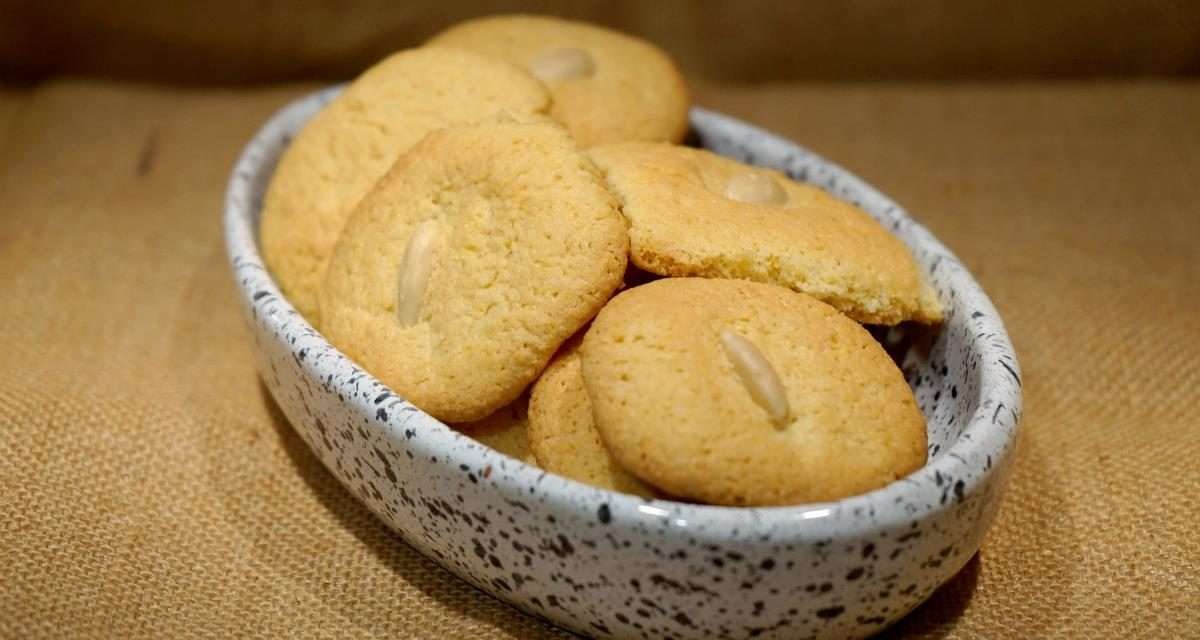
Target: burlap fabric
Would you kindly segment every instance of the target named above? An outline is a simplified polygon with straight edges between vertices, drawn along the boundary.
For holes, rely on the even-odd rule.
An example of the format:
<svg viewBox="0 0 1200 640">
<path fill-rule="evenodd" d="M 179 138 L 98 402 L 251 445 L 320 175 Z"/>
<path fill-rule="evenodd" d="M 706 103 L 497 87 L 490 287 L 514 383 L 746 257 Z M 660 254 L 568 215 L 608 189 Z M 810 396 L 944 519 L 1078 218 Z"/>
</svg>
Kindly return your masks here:
<svg viewBox="0 0 1200 640">
<path fill-rule="evenodd" d="M 670 50 L 691 78 L 734 83 L 809 80 L 925 80 L 1200 75 L 1200 4 L 1190 0 L 1082 0 L 975 2 L 956 0 L 805 0 L 801 2 L 758 0 L 347 0 L 315 2 L 299 0 L 177 0 L 170 2 L 123 0 L 0 0 L 0 74 L 35 79 L 61 74 L 86 74 L 180 82 L 274 82 L 311 78 L 346 79 L 405 43 L 418 43 L 452 23 L 485 14 L 517 11 L 555 14 L 602 24 L 648 38 Z"/>
<path fill-rule="evenodd" d="M 55 82 L 36 89 L 0 91 L 0 610 L 0 637 L 407 637 L 538 638 L 561 633 L 464 585 L 401 543 L 336 484 L 286 424 L 257 379 L 223 253 L 218 221 L 228 169 L 245 140 L 271 111 L 306 88 L 267 90 L 161 89 L 109 83 Z M 1017 467 L 1004 505 L 978 559 L 891 633 L 905 637 L 1199 637 L 1200 578 L 1200 449 L 1195 413 L 1200 369 L 1200 83 L 1145 83 L 959 86 L 779 86 L 749 89 L 699 88 L 698 101 L 773 128 L 850 167 L 906 205 L 971 266 L 1007 320 L 1025 371 L 1026 412 Z"/>
</svg>

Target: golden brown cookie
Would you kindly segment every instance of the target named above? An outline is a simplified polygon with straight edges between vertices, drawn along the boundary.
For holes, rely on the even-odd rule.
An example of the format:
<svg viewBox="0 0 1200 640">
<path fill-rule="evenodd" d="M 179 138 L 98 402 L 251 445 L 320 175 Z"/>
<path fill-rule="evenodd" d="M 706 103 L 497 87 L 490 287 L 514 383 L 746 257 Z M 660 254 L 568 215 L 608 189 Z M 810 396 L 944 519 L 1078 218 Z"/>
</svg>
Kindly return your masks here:
<svg viewBox="0 0 1200 640">
<path fill-rule="evenodd" d="M 623 280 L 628 243 L 624 220 L 596 169 L 559 125 L 510 123 L 469 126 L 435 131 L 400 158 L 356 208 L 336 246 L 321 293 L 322 327 L 332 343 L 401 395 L 435 417 L 450 422 L 477 420 L 511 402 L 539 375 L 558 347 L 597 312 Z"/>
<path fill-rule="evenodd" d="M 925 421 L 900 371 L 863 327 L 817 299 L 773 285 L 724 279 L 668 278 L 623 292 L 606 305 L 587 332 L 581 350 L 583 377 L 597 426 L 608 449 L 624 468 L 670 494 L 722 505 L 781 505 L 838 499 L 876 489 L 921 467 L 926 455 Z"/>
<path fill-rule="evenodd" d="M 546 111 L 550 98 L 540 83 L 521 70 L 501 60 L 455 49 L 423 48 L 396 53 L 367 70 L 307 124 L 283 154 L 265 198 L 261 227 L 261 241 L 265 260 L 290 301 L 314 324 L 318 323 L 317 293 L 334 244 L 351 209 L 400 155 L 432 130 L 453 125 L 476 123 L 506 112 L 518 116 Z"/>
<path fill-rule="evenodd" d="M 571 340 L 558 354 L 532 387 L 529 406 L 528 432 L 529 446 L 540 467 L 575 480 L 597 487 L 649 498 L 656 497 L 656 491 L 619 466 L 606 449 L 595 426 L 591 404 L 584 388 L 577 340 Z"/>
<path fill-rule="evenodd" d="M 528 70 L 548 86 L 553 96 L 551 115 L 565 125 L 583 147 L 609 142 L 628 140 L 675 142 L 682 140 L 687 130 L 688 91 L 683 77 L 670 57 L 653 44 L 631 36 L 593 25 L 544 16 L 510 15 L 480 18 L 455 25 L 430 40 L 430 44 L 463 48 L 506 60 Z"/>
<path fill-rule="evenodd" d="M 860 322 L 891 325 L 906 320 L 936 322 L 942 315 L 935 293 L 925 283 L 907 247 L 864 212 L 813 187 L 793 181 L 776 171 L 750 166 L 702 150 L 661 144 L 624 143 L 593 148 L 589 152 L 622 202 L 623 211 L 630 224 L 631 262 L 644 270 L 661 275 L 743 279 L 777 284 L 818 297 Z"/>
<path fill-rule="evenodd" d="M 529 464 L 537 466 L 536 460 L 531 450 L 528 432 L 529 421 L 528 414 L 528 396 L 524 394 L 511 404 L 498 410 L 484 419 L 472 422 L 454 424 L 454 428 L 483 444 L 508 456 Z"/>
</svg>

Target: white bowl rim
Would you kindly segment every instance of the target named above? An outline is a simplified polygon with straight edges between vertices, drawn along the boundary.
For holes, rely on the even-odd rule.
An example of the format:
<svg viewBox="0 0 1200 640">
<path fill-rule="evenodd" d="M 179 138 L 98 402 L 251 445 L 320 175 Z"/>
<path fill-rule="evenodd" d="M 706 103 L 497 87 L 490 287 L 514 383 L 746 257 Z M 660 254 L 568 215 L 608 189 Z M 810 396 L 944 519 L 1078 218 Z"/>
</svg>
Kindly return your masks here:
<svg viewBox="0 0 1200 640">
<path fill-rule="evenodd" d="M 593 520 L 601 507 L 612 520 L 628 524 L 681 529 L 702 542 L 771 535 L 773 539 L 817 540 L 833 536 L 866 536 L 883 529 L 896 528 L 953 508 L 938 498 L 942 478 L 964 478 L 963 492 L 969 494 L 988 477 L 1013 450 L 1021 411 L 1020 371 L 1010 339 L 992 303 L 956 256 L 891 200 L 852 173 L 797 144 L 736 119 L 699 107 L 692 107 L 692 122 L 733 127 L 777 145 L 785 145 L 823 164 L 829 172 L 864 196 L 884 201 L 934 259 L 958 295 L 956 302 L 979 330 L 971 331 L 971 349 L 980 353 L 978 401 L 956 441 L 920 469 L 875 491 L 831 502 L 765 507 L 732 507 L 652 500 L 592 487 L 515 460 L 484 446 L 457 446 L 453 464 L 465 463 L 475 468 L 498 463 L 507 471 L 492 480 L 501 496 L 527 496 L 535 490 L 550 512 Z M 301 342 L 337 353 L 339 358 L 306 359 L 301 365 L 319 380 L 354 369 L 356 377 L 386 390 L 386 386 L 341 354 L 305 321 L 282 294 L 264 264 L 258 249 L 255 208 L 262 205 L 254 187 L 263 188 L 274 165 L 263 150 L 290 138 L 292 128 L 341 91 L 341 84 L 302 97 L 278 110 L 253 137 L 236 162 L 226 196 L 224 222 L 227 252 L 233 268 L 244 276 L 236 283 L 247 306 L 270 296 L 273 312 L 260 314 L 273 332 L 299 338 L 291 348 L 298 351 Z M 468 438 L 402 400 L 387 421 L 384 435 L 418 456 L 438 457 Z M 348 392 L 346 398 L 356 412 L 370 416 L 376 409 L 368 399 Z M 994 421 L 1001 408 L 1011 411 L 1011 428 L 1000 429 Z M 983 472 L 969 467 L 968 459 L 977 461 L 987 455 L 995 464 Z M 919 506 L 915 513 L 889 507 L 902 501 Z M 403 438 L 404 429 L 418 429 L 419 437 Z"/>
</svg>

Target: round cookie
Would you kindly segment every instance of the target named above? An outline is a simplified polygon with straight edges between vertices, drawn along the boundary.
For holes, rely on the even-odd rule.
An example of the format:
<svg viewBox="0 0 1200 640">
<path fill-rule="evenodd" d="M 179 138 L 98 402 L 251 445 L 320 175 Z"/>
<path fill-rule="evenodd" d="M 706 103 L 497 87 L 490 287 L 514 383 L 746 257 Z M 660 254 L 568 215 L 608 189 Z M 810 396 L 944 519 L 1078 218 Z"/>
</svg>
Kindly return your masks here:
<svg viewBox="0 0 1200 640">
<path fill-rule="evenodd" d="M 751 166 L 698 149 L 651 143 L 623 143 L 592 148 L 589 152 L 620 199 L 630 225 L 631 261 L 638 267 L 659 275 L 742 279 L 772 283 L 815 296 L 861 322 L 892 325 L 907 320 L 936 323 L 942 316 L 934 291 L 926 285 L 907 247 L 865 213 L 815 187 L 792 181 L 777 171 Z"/>
<path fill-rule="evenodd" d="M 518 400 L 483 419 L 476 421 L 451 425 L 457 430 L 485 445 L 508 456 L 536 466 L 537 462 L 531 450 L 529 438 L 528 396 L 523 394 Z"/>
<path fill-rule="evenodd" d="M 584 388 L 577 340 L 566 344 L 532 387 L 529 404 L 528 437 L 530 449 L 541 468 L 596 487 L 649 498 L 657 497 L 656 491 L 619 466 L 606 449 L 595 426 L 591 404 Z"/>
<path fill-rule="evenodd" d="M 553 99 L 550 114 L 566 126 L 582 147 L 627 140 L 680 142 L 688 128 L 687 114 L 690 100 L 684 79 L 672 59 L 659 48 L 641 39 L 593 25 L 544 16 L 510 15 L 480 18 L 457 24 L 431 39 L 429 44 L 462 48 L 507 60 L 531 72 L 549 86 Z"/>
<path fill-rule="evenodd" d="M 478 420 L 514 400 L 541 372 L 558 347 L 593 316 L 621 283 L 627 260 L 628 237 L 616 201 L 606 189 L 597 169 L 575 146 L 569 135 L 556 124 L 502 123 L 445 129 L 432 133 L 399 160 L 356 207 L 337 244 L 321 291 L 322 329 L 332 343 L 398 393 L 438 419 L 450 422 Z"/>
<path fill-rule="evenodd" d="M 546 111 L 550 96 L 537 80 L 506 62 L 470 52 L 451 49 L 427 48 L 403 51 L 386 58 L 362 74 L 304 127 L 282 156 L 265 197 L 261 226 L 263 256 L 288 299 L 314 324 L 319 324 L 317 293 L 333 247 L 351 209 L 404 151 L 435 129 L 453 125 L 477 123 L 504 112 L 519 116 Z"/>
<path fill-rule="evenodd" d="M 606 305 L 585 336 L 581 350 L 583 378 L 599 431 L 612 454 L 625 469 L 670 494 L 722 505 L 783 505 L 839 499 L 876 489 L 921 467 L 926 457 L 926 424 L 900 371 L 864 328 L 817 299 L 772 285 L 724 279 L 668 278 L 623 292 Z"/>
</svg>

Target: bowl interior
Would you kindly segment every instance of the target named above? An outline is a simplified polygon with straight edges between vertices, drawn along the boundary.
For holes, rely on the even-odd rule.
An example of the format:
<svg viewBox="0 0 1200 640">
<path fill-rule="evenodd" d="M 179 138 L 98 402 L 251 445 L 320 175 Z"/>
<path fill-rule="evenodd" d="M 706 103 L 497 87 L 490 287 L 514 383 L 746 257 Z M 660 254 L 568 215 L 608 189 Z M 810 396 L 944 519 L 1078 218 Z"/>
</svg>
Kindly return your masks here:
<svg viewBox="0 0 1200 640">
<path fill-rule="evenodd" d="M 714 112 L 695 107 L 691 119 L 701 147 L 748 163 L 777 168 L 799 181 L 810 183 L 860 207 L 907 244 L 945 306 L 945 322 L 937 331 L 911 325 L 873 331 L 901 367 L 928 422 L 928 465 L 903 480 L 871 493 L 838 501 L 839 506 L 856 508 L 906 489 L 895 486 L 907 483 L 915 487 L 943 487 L 942 478 L 960 478 L 956 484 L 926 491 L 940 492 L 943 504 L 951 491 L 961 494 L 990 469 L 994 459 L 1011 448 L 1020 409 L 1019 369 L 1005 330 L 989 300 L 957 258 L 895 203 L 852 174 L 787 140 Z M 250 262 L 260 271 L 266 287 L 277 293 L 277 288 L 262 265 L 257 246 L 257 231 L 263 196 L 279 156 L 304 122 L 335 97 L 342 87 L 333 87 L 297 101 L 277 114 L 250 145 L 234 173 L 244 184 L 231 184 L 227 225 L 235 268 Z M 722 519 L 720 512 L 731 508 L 670 503 L 680 510 Z M 811 510 L 822 505 L 757 509 L 761 513 Z M 633 498 L 612 493 L 616 503 Z M 299 319 L 305 330 L 319 339 L 319 335 Z M 245 289 L 245 296 L 260 295 Z"/>
</svg>

